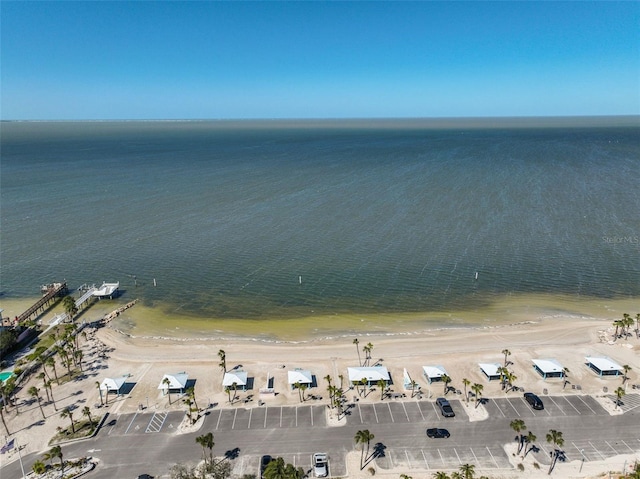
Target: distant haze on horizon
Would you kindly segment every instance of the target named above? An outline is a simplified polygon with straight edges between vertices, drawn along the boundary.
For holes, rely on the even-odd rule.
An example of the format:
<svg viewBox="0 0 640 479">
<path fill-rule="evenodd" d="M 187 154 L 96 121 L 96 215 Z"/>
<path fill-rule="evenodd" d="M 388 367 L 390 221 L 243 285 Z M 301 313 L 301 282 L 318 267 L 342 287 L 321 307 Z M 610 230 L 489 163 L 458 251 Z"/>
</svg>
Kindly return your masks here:
<svg viewBox="0 0 640 479">
<path fill-rule="evenodd" d="M 35 120 L 326 119 L 426 119 L 433 121 L 466 118 L 613 116 L 633 120 L 640 114 L 640 2 L 42 2 L 0 2 L 1 120 Z"/>
</svg>

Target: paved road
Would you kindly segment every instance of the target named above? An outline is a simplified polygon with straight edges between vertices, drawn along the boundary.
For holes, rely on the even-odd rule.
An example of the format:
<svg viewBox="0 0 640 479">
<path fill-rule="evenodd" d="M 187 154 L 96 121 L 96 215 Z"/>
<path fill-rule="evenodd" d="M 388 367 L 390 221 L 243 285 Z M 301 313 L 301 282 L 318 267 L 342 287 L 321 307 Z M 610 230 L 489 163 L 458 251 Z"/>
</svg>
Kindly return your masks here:
<svg viewBox="0 0 640 479">
<path fill-rule="evenodd" d="M 207 414 L 203 427 L 197 433 L 175 434 L 183 416 L 183 412 L 157 413 L 146 412 L 109 417 L 95 438 L 62 447 L 66 458 L 91 454 L 101 460 L 100 466 L 86 477 L 93 478 L 133 477 L 144 472 L 159 476 L 166 474 L 170 466 L 177 462 L 195 462 L 200 458 L 201 448 L 195 442 L 196 436 L 212 431 L 215 438 L 214 454 L 231 456 L 235 474 L 258 474 L 260 455 L 282 456 L 286 461 L 310 470 L 312 452 L 328 452 L 330 457 L 330 474 L 337 477 L 346 475 L 345 454 L 353 449 L 353 437 L 358 430 L 367 428 L 376 436 L 371 446 L 378 452 L 377 465 L 382 468 L 401 467 L 410 475 L 412 470 L 437 470 L 456 467 L 467 462 L 484 469 L 504 470 L 511 467 L 502 445 L 514 439 L 515 434 L 509 427 L 510 420 L 520 418 L 538 437 L 539 452 L 533 453 L 540 464 L 548 464 L 549 448 L 544 438 L 549 429 L 562 430 L 565 441 L 564 450 L 568 460 L 601 460 L 607 457 L 640 451 L 640 394 L 630 394 L 624 397 L 623 415 L 611 416 L 591 396 L 544 396 L 545 410 L 533 411 L 522 398 L 516 396 L 488 400 L 485 406 L 489 415 L 488 420 L 470 422 L 458 400 L 451 401 L 456 413 L 456 418 L 442 418 L 433 401 L 387 401 L 371 404 L 355 403 L 349 410 L 346 426 L 327 427 L 326 406 L 310 405 L 274 407 L 214 409 Z M 425 433 L 426 427 L 445 427 L 451 431 L 451 439 L 427 439 Z M 14 463 L 2 469 L 1 477 L 20 477 L 18 464 Z M 29 469 L 39 454 L 24 458 L 25 467 Z"/>
</svg>

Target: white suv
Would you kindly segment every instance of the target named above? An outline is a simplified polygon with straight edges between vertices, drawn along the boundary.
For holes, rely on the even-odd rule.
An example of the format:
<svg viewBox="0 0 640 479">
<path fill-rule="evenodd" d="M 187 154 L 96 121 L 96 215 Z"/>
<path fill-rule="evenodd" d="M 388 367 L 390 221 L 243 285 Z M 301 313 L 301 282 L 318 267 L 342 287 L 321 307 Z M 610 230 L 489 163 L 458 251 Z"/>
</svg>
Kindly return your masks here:
<svg viewBox="0 0 640 479">
<path fill-rule="evenodd" d="M 314 453 L 313 456 L 313 465 L 314 473 L 315 477 L 322 478 L 327 477 L 328 473 L 328 468 L 327 466 L 328 462 L 328 458 L 327 454 L 323 453 Z"/>
</svg>

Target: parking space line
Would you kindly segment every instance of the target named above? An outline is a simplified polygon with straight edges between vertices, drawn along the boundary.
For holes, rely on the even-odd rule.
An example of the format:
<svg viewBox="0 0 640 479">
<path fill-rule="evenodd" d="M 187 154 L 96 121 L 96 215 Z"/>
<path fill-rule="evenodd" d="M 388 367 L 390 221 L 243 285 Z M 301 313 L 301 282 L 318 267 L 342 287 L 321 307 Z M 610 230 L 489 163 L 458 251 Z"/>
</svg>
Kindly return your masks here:
<svg viewBox="0 0 640 479">
<path fill-rule="evenodd" d="M 266 430 L 266 424 L 268 415 L 268 411 L 269 409 L 265 407 L 265 416 L 263 429 L 264 427 Z"/>
<path fill-rule="evenodd" d="M 513 405 L 510 400 L 511 399 L 506 398 L 506 399 L 508 403 L 514 411 L 518 416 L 518 417 L 522 417 L 521 416 L 514 406 Z"/>
<path fill-rule="evenodd" d="M 437 449 L 441 459 L 441 461 L 444 467 L 445 466 L 446 466 L 444 459 L 440 451 L 440 449 Z"/>
<path fill-rule="evenodd" d="M 387 403 L 387 404 L 389 411 L 392 423 L 396 422 L 395 421 L 391 410 L 390 403 Z"/>
<path fill-rule="evenodd" d="M 473 450 L 474 449 L 470 447 L 470 449 L 474 458 L 476 464 L 480 464 L 479 463 L 478 459 Z"/>
<path fill-rule="evenodd" d="M 593 444 L 589 441 L 588 440 L 589 445 L 591 445 L 595 451 L 601 458 L 603 461 L 605 458 Z"/>
<path fill-rule="evenodd" d="M 280 420 L 279 427 L 282 427 L 282 415 L 283 409 L 281 405 L 280 410 Z"/>
<path fill-rule="evenodd" d="M 435 413 L 436 413 L 436 417 L 438 420 L 439 422 L 441 419 L 439 413 L 438 415 L 438 410 L 436 408 L 435 403 L 431 403 L 431 404 L 433 408 Z"/>
<path fill-rule="evenodd" d="M 550 399 L 554 404 L 559 409 L 562 414 L 566 416 L 567 415 L 563 410 L 552 397 L 549 396 L 548 399 Z"/>
<path fill-rule="evenodd" d="M 309 407 L 310 413 L 311 422 L 311 426 L 313 426 L 314 425 L 313 420 L 313 407 Z"/>
<path fill-rule="evenodd" d="M 297 427 L 298 423 L 298 406 L 296 406 L 295 409 L 295 427 Z"/>
<path fill-rule="evenodd" d="M 571 403 L 567 398 L 566 395 L 564 398 L 567 403 L 580 415 L 581 415 L 580 411 L 576 408 Z"/>
<path fill-rule="evenodd" d="M 425 451 L 421 449 L 421 451 L 424 461 L 426 465 L 426 468 L 429 469 L 429 465 L 425 455 L 424 452 Z"/>
<path fill-rule="evenodd" d="M 124 433 L 125 434 L 127 434 L 130 428 L 134 421 L 137 416 L 138 413 L 136 412 L 133 417 L 127 428 Z"/>
<path fill-rule="evenodd" d="M 408 464 L 409 464 L 409 468 L 411 468 L 411 459 L 410 461 L 409 456 L 407 451 L 406 449 L 404 450 L 406 459 Z"/>
<path fill-rule="evenodd" d="M 250 429 L 251 424 L 252 414 L 253 409 L 252 408 L 248 410 L 250 411 L 249 414 L 248 427 L 246 428 Z"/>
<path fill-rule="evenodd" d="M 495 458 L 491 452 L 491 451 L 487 445 L 486 448 L 493 461 L 496 466 L 496 468 L 499 468 L 499 466 Z"/>
<path fill-rule="evenodd" d="M 587 406 L 589 410 L 591 410 L 592 413 L 597 414 L 596 411 L 595 411 L 579 396 L 575 396 L 579 399 Z"/>
<path fill-rule="evenodd" d="M 379 422 L 376 409 L 375 407 L 375 403 L 372 405 L 373 407 L 374 414 L 376 418 L 376 422 L 379 423 Z"/>
<path fill-rule="evenodd" d="M 361 424 L 363 424 L 363 420 L 362 415 L 360 404 L 358 402 L 358 409 L 361 422 Z"/>
<path fill-rule="evenodd" d="M 235 409 L 234 412 L 234 416 L 231 429 L 233 430 L 235 427 L 235 423 L 237 415 L 237 409 Z"/>
<path fill-rule="evenodd" d="M 454 447 L 453 449 L 460 464 L 462 464 L 462 462 L 458 454 L 456 449 Z"/>
<path fill-rule="evenodd" d="M 498 411 L 502 414 L 503 418 L 506 418 L 506 416 L 502 410 L 497 404 L 494 398 L 493 403 Z"/>
<path fill-rule="evenodd" d="M 634 449 L 631 448 L 625 441 L 621 439 L 620 441 L 632 452 L 635 452 Z"/>
<path fill-rule="evenodd" d="M 216 430 L 218 430 L 220 421 L 221 419 L 222 414 L 222 410 L 219 410 L 218 420 L 216 426 Z"/>
<path fill-rule="evenodd" d="M 420 406 L 420 402 L 416 402 L 417 405 L 423 421 L 425 420 L 425 418 L 423 414 Z"/>
<path fill-rule="evenodd" d="M 605 445 L 606 443 L 608 447 L 609 445 L 609 447 L 614 453 L 615 454 L 619 454 L 619 452 L 612 446 L 611 445 L 608 441 L 605 440 Z"/>
<path fill-rule="evenodd" d="M 404 402 L 402 404 L 401 402 L 406 418 L 407 418 L 407 422 L 410 422 L 410 420 L 407 412 L 406 409 Z"/>
</svg>

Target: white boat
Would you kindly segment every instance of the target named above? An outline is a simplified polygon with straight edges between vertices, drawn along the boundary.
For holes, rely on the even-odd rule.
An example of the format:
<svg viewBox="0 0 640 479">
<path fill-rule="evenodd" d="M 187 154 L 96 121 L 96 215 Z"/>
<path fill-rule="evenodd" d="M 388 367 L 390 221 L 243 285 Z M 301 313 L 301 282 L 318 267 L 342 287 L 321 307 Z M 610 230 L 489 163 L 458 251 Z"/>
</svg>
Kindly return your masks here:
<svg viewBox="0 0 640 479">
<path fill-rule="evenodd" d="M 103 282 L 101 286 L 97 288 L 93 293 L 94 296 L 101 298 L 109 297 L 110 299 L 118 295 L 119 282 L 113 283 L 109 283 Z"/>
</svg>

